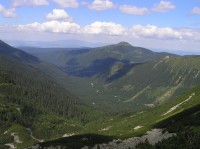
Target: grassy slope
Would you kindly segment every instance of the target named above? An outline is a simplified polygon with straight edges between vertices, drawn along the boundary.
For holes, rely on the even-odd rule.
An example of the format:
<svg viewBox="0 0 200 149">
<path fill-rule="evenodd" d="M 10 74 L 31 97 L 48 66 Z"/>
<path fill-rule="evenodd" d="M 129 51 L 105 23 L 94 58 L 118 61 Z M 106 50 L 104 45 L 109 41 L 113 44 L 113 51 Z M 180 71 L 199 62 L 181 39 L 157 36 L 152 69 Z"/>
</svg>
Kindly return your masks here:
<svg viewBox="0 0 200 149">
<path fill-rule="evenodd" d="M 83 135 L 80 135 L 60 139 L 40 144 L 44 147 L 53 145 L 56 146 L 65 146 L 70 147 L 71 145 L 75 148 L 80 148 L 80 146 L 89 145 L 93 146 L 94 144 L 101 143 L 97 141 L 102 139 L 102 142 L 106 142 L 110 140 L 110 139 L 114 139 L 118 138 L 125 139 L 131 137 L 143 135 L 146 131 L 153 128 L 164 127 L 168 127 L 168 131 L 172 132 L 176 132 L 182 128 L 186 126 L 192 126 L 193 131 L 197 132 L 199 129 L 199 122 L 195 127 L 195 123 L 191 122 L 197 122 L 200 110 L 200 87 L 196 87 L 190 91 L 170 101 L 165 104 L 155 108 L 149 109 L 135 113 L 131 113 L 124 115 L 119 116 L 111 117 L 107 119 L 101 119 L 91 123 L 87 124 L 84 129 L 79 133 Z M 163 115 L 171 108 L 181 103 L 190 97 L 192 95 L 193 95 L 190 100 L 187 101 L 180 105 L 178 108 L 166 115 Z M 143 126 L 139 129 L 133 129 L 137 126 Z M 83 138 L 88 138 L 88 140 L 83 141 Z M 98 138 L 100 134 L 102 138 Z M 89 133 L 89 136 L 85 135 Z"/>
<path fill-rule="evenodd" d="M 127 99 L 126 102 L 134 101 L 136 103 L 146 104 L 155 103 L 162 103 L 166 100 L 182 93 L 190 89 L 199 84 L 200 80 L 200 75 L 198 75 L 200 71 L 200 57 L 196 56 L 197 57 L 172 57 L 161 59 L 161 60 L 143 64 L 134 67 L 128 73 L 117 80 L 108 85 L 108 89 L 116 90 L 120 93 L 126 95 Z"/>
<path fill-rule="evenodd" d="M 106 120 L 99 120 L 99 121 L 88 124 L 86 127 L 86 130 L 92 133 L 97 132 L 95 133 L 110 135 L 115 136 L 128 137 L 136 135 L 143 133 L 151 128 L 157 123 L 174 115 L 192 107 L 196 105 L 200 104 L 200 88 L 198 87 L 185 94 L 174 99 L 169 101 L 162 105 L 157 107 L 144 110 L 137 113 L 132 113 L 111 118 L 110 118 Z M 177 109 L 170 113 L 166 115 L 162 115 L 165 113 L 171 108 L 187 99 L 192 93 L 196 94 L 188 101 L 181 105 Z M 140 129 L 136 130 L 133 129 L 137 126 L 144 126 Z M 110 127 L 110 129 L 102 132 L 103 128 L 107 128 Z M 100 124 L 102 125 L 97 125 Z"/>
</svg>

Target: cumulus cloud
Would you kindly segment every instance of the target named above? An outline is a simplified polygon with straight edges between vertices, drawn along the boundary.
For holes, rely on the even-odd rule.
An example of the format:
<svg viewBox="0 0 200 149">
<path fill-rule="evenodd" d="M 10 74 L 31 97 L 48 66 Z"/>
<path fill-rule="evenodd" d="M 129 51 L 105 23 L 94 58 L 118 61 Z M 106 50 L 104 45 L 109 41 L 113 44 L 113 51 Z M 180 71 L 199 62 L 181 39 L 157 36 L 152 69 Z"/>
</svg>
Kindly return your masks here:
<svg viewBox="0 0 200 149">
<path fill-rule="evenodd" d="M 19 25 L 17 26 L 19 30 L 27 30 L 31 31 L 31 30 L 43 32 L 47 32 L 60 33 L 78 33 L 80 29 L 80 25 L 79 25 L 75 23 L 64 21 L 60 22 L 60 21 L 53 20 L 55 21 L 50 21 L 42 23 L 35 22 L 30 24 L 24 25 Z"/>
<path fill-rule="evenodd" d="M 139 38 L 156 39 L 167 40 L 173 40 L 190 41 L 200 41 L 200 30 L 197 29 L 181 28 L 176 29 L 168 27 L 160 27 L 153 25 L 148 25 L 144 26 L 140 25 L 134 25 L 133 27 L 129 29 L 129 33 L 134 37 Z"/>
<path fill-rule="evenodd" d="M 71 21 L 72 19 L 65 10 L 61 9 L 53 9 L 52 13 L 47 14 L 46 17 L 47 19 L 52 20 L 60 20 Z"/>
<path fill-rule="evenodd" d="M 3 12 L 4 8 L 0 3 L 0 12 Z"/>
<path fill-rule="evenodd" d="M 88 6 L 89 9 L 91 9 L 99 11 L 103 10 L 110 9 L 114 8 L 114 3 L 113 5 L 112 1 L 108 0 L 94 0 L 91 5 L 90 3 Z"/>
<path fill-rule="evenodd" d="M 96 34 L 103 35 L 125 35 L 126 31 L 126 30 L 122 25 L 111 22 L 95 22 L 89 25 L 83 26 L 82 27 L 78 24 L 71 22 L 65 21 L 51 20 L 53 21 L 49 21 L 42 23 L 35 22 L 30 24 L 22 25 L 18 25 L 17 27 L 19 30 L 32 31 L 46 32 L 61 33 L 72 33 L 77 34 L 75 33 L 86 34 L 91 34 L 98 35 Z"/>
<path fill-rule="evenodd" d="M 42 23 L 40 23 L 36 22 L 24 25 L 18 25 L 17 27 L 19 30 L 32 31 L 46 32 L 61 33 L 79 33 L 81 28 L 81 26 L 80 25 L 73 22 L 72 23 L 72 19 L 65 10 L 61 9 L 52 9 L 54 10 L 50 13 L 46 15 L 46 18 L 51 21 L 49 21 Z"/>
<path fill-rule="evenodd" d="M 143 26 L 141 25 L 134 25 L 130 30 L 130 31 L 133 36 L 146 38 L 150 38 L 167 39 L 181 39 L 183 38 L 180 32 L 177 31 L 169 27 L 160 28 L 156 26 L 152 25 Z"/>
<path fill-rule="evenodd" d="M 169 1 L 160 1 L 160 3 L 159 4 L 155 4 L 153 8 L 152 7 L 152 11 L 164 13 L 165 12 L 167 12 L 176 8 L 176 6 L 170 3 L 172 2 Z"/>
<path fill-rule="evenodd" d="M 7 18 L 11 18 L 16 17 L 15 8 L 13 8 L 5 9 L 0 3 L 0 14 L 1 12 L 3 16 Z"/>
<path fill-rule="evenodd" d="M 62 7 L 67 7 L 76 8 L 80 5 L 79 4 L 77 0 L 50 0 L 56 3 Z"/>
<path fill-rule="evenodd" d="M 34 23 L 23 25 L 19 25 L 18 24 L 17 29 L 27 31 L 34 31 L 45 32 L 60 33 L 81 34 L 99 35 L 116 36 L 125 36 L 129 38 L 134 37 L 132 38 L 143 39 L 148 39 L 171 40 L 175 40 L 196 41 L 200 42 L 200 31 L 198 30 L 183 28 L 176 29 L 168 27 L 160 27 L 153 25 L 145 25 L 147 26 L 139 25 L 135 25 L 130 28 L 126 28 L 119 24 L 112 22 L 103 22 L 97 21 L 88 25 L 84 26 L 80 26 L 79 24 L 72 22 L 66 21 L 52 20 L 42 23 L 34 22 Z"/>
<path fill-rule="evenodd" d="M 126 5 L 121 5 L 123 6 L 120 6 L 119 10 L 120 8 L 121 12 L 134 15 L 144 15 L 149 13 L 149 10 L 146 8 L 145 7 L 141 8 L 134 6 Z"/>
<path fill-rule="evenodd" d="M 80 5 L 79 4 L 77 0 L 13 0 L 12 5 L 12 7 L 19 7 L 24 5 L 28 5 L 41 6 L 45 6 L 49 5 L 49 2 L 53 2 L 57 4 L 62 7 L 67 7 L 76 8 Z"/>
<path fill-rule="evenodd" d="M 184 28 L 179 30 L 182 34 L 183 38 L 187 40 L 187 41 L 191 41 L 200 42 L 200 30 L 198 29 Z"/>
<path fill-rule="evenodd" d="M 195 7 L 191 10 L 191 14 L 195 14 L 200 15 L 200 7 Z"/>
<path fill-rule="evenodd" d="M 39 40 L 37 39 L 46 40 L 56 40 L 61 39 L 62 36 L 64 40 L 67 37 L 80 40 L 83 39 L 89 40 L 95 42 L 117 42 L 125 40 L 131 42 L 137 46 L 143 46 L 151 48 L 159 48 L 180 49 L 184 49 L 191 50 L 195 51 L 199 53 L 200 39 L 200 29 L 182 28 L 160 27 L 153 25 L 145 25 L 147 26 L 139 25 L 135 25 L 130 28 L 126 28 L 119 24 L 112 22 L 95 22 L 85 26 L 81 26 L 78 24 L 72 22 L 53 20 L 42 23 L 36 22 L 30 24 L 22 25 L 17 25 L 13 26 L 9 25 L 4 26 L 0 25 L 0 35 L 5 38 L 14 40 L 17 39 L 27 39 L 27 37 L 31 37 L 32 40 Z"/>
<path fill-rule="evenodd" d="M 5 16 L 3 17 L 12 18 L 17 16 L 15 10 L 15 8 L 9 8 L 11 9 L 4 10 L 3 14 Z"/>
<path fill-rule="evenodd" d="M 121 35 L 125 34 L 126 29 L 122 26 L 122 25 L 111 22 L 102 22 L 96 21 L 98 22 L 95 22 L 91 24 L 84 27 L 83 26 L 82 32 L 86 34 L 99 34 L 114 35 Z"/>
<path fill-rule="evenodd" d="M 86 6 L 89 4 L 87 1 L 83 1 L 82 0 L 81 5 Z"/>
<path fill-rule="evenodd" d="M 12 7 L 19 7 L 24 5 L 28 5 L 43 6 L 47 6 L 49 4 L 47 0 L 13 0 L 12 5 Z"/>
</svg>

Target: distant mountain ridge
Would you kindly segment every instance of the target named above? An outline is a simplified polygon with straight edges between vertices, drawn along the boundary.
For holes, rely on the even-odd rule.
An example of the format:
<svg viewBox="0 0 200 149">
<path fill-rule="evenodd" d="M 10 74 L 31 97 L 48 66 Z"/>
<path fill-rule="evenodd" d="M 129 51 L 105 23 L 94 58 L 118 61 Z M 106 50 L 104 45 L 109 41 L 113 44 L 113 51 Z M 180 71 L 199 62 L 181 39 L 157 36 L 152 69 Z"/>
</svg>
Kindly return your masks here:
<svg viewBox="0 0 200 149">
<path fill-rule="evenodd" d="M 169 99 L 178 95 L 187 90 L 192 88 L 200 83 L 200 75 L 198 75 L 200 68 L 199 64 L 200 60 L 199 56 L 180 56 L 168 53 L 162 53 L 154 52 L 145 48 L 139 47 L 135 47 L 126 42 L 119 42 L 121 43 L 95 48 L 88 48 L 77 50 L 65 50 L 42 53 L 37 53 L 34 55 L 45 61 L 55 64 L 70 75 L 83 79 L 87 78 L 87 80 L 103 86 L 101 89 L 103 93 L 97 93 L 101 96 L 95 98 L 90 96 L 90 87 L 83 87 L 88 89 L 84 93 L 81 92 L 80 96 L 84 96 L 85 98 L 98 99 L 99 102 L 103 101 L 102 96 L 105 96 L 105 91 L 111 95 L 106 95 L 107 98 L 121 98 L 118 100 L 124 103 L 120 105 L 131 104 L 135 107 L 144 107 L 150 104 L 162 104 Z M 77 91 L 79 91 L 79 87 L 75 87 Z"/>
<path fill-rule="evenodd" d="M 62 48 L 66 47 L 70 48 L 74 48 L 91 47 L 96 47 L 100 46 L 107 45 L 106 43 L 95 43 L 78 40 L 72 39 L 70 40 L 64 40 L 48 41 L 26 41 L 14 40 L 6 41 L 6 42 L 15 47 L 33 47 L 48 48 L 57 47 Z"/>
<path fill-rule="evenodd" d="M 168 53 L 161 53 L 153 52 L 147 49 L 139 47 L 135 47 L 126 42 L 119 42 L 121 43 L 101 47 L 95 48 L 85 48 L 78 50 L 79 49 L 73 50 L 61 50 L 46 52 L 45 53 L 41 52 L 35 53 L 34 55 L 38 57 L 42 60 L 56 65 L 63 69 L 65 71 L 73 75 L 78 76 L 87 76 L 86 74 L 90 71 L 89 76 L 98 75 L 100 69 L 104 72 L 108 70 L 112 67 L 117 67 L 115 63 L 121 63 L 121 66 L 129 64 L 129 65 L 137 63 L 142 63 L 150 61 L 159 59 L 166 56 L 176 56 L 176 55 Z M 108 59 L 113 60 L 109 63 Z"/>
</svg>

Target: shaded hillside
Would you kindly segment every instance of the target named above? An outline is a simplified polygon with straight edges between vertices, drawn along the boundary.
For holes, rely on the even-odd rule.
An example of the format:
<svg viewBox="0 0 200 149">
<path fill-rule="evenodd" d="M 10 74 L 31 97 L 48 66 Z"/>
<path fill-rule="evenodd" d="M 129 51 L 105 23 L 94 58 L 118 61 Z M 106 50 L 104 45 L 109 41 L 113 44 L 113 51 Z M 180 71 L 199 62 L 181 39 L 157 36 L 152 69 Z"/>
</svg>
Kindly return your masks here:
<svg viewBox="0 0 200 149">
<path fill-rule="evenodd" d="M 39 62 L 39 59 L 36 57 L 26 53 L 26 52 L 23 51 L 18 49 L 14 48 L 11 46 L 0 40 L 0 53 L 3 54 L 4 54 L 13 58 L 17 58 L 16 59 L 25 61 L 30 62 Z"/>
<path fill-rule="evenodd" d="M 42 60 L 52 63 L 58 66 L 70 74 L 75 76 L 84 77 L 89 77 L 93 76 L 102 75 L 102 73 L 108 73 L 108 70 L 111 70 L 111 67 L 116 67 L 116 62 L 121 63 L 121 65 L 130 65 L 136 63 L 141 63 L 154 60 L 159 59 L 167 55 L 171 55 L 173 54 L 165 53 L 159 53 L 153 52 L 147 49 L 139 47 L 135 47 L 125 42 L 120 42 L 120 43 L 112 45 L 96 48 L 88 48 L 77 50 L 72 50 L 70 51 L 66 50 L 50 52 L 44 52 L 46 53 L 39 52 L 35 54 L 37 56 Z M 109 59 L 111 60 L 112 58 L 112 61 L 108 61 Z M 119 68 L 123 70 L 123 67 Z"/>
<path fill-rule="evenodd" d="M 41 62 L 35 57 L 24 52 L 18 49 L 13 48 L 5 43 L 1 41 L 0 46 L 0 132 L 1 136 L 0 141 L 0 149 L 7 143 L 12 142 L 13 138 L 12 134 L 15 133 L 22 139 L 24 143 L 19 144 L 19 148 L 23 148 L 28 145 L 38 142 L 31 136 L 28 128 L 32 129 L 32 133 L 39 139 L 50 139 L 60 137 L 66 133 L 70 133 L 73 129 L 75 132 L 82 129 L 82 124 L 95 119 L 103 113 L 87 105 L 56 82 L 52 75 L 48 75 L 43 69 L 45 68 L 45 64 Z M 47 66 L 46 64 L 46 69 L 50 71 L 59 70 L 59 69 Z"/>
<path fill-rule="evenodd" d="M 177 96 L 200 83 L 199 66 L 200 58 L 197 56 L 190 56 L 182 57 L 167 53 L 156 53 L 144 48 L 134 47 L 126 42 L 122 42 L 117 44 L 97 48 L 77 50 L 67 51 L 61 51 L 42 53 L 37 55 L 42 59 L 58 66 L 64 71 L 71 75 L 71 85 L 63 83 L 65 87 L 74 92 L 80 97 L 83 97 L 91 102 L 105 109 L 113 109 L 113 111 L 121 110 L 124 106 L 124 111 L 141 108 L 148 106 L 154 106 L 158 104 L 162 104 L 169 99 Z M 81 87 L 77 82 L 81 80 Z M 112 107 L 118 107 L 116 110 Z"/>
<path fill-rule="evenodd" d="M 36 109 L 36 107 L 43 110 L 41 111 L 51 112 L 59 114 L 63 116 L 66 116 L 70 114 L 67 111 L 73 107 L 73 104 L 77 106 L 78 104 L 82 105 L 78 98 L 77 98 L 58 84 L 56 82 L 52 81 L 50 77 L 40 70 L 39 64 L 31 61 L 29 60 L 36 59 L 35 57 L 20 51 L 9 46 L 6 45 L 8 44 L 1 43 L 0 48 L 2 52 L 0 54 L 1 58 L 0 61 L 1 65 L 0 68 L 2 75 L 2 76 L 6 76 L 11 83 L 11 87 L 16 88 L 20 87 L 23 93 L 24 93 L 26 98 L 28 97 L 28 102 L 32 102 L 33 105 Z M 20 54 L 16 56 L 15 50 L 19 53 L 23 53 L 23 55 Z M 8 84 L 8 90 L 10 89 Z M 7 82 L 1 82 L 4 83 L 9 83 Z M 56 109 L 56 105 L 57 107 L 58 105 L 57 110 Z M 20 92 L 16 92 L 19 93 L 20 95 Z M 2 51 L 7 51 L 5 52 Z"/>
</svg>

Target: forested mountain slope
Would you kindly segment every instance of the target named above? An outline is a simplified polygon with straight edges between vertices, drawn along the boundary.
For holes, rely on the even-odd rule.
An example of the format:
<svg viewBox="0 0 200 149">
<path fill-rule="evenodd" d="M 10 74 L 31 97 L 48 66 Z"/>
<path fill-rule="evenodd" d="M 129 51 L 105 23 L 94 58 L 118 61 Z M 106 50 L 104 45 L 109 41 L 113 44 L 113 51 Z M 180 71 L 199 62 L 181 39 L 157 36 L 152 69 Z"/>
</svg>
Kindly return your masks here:
<svg viewBox="0 0 200 149">
<path fill-rule="evenodd" d="M 139 47 L 135 47 L 125 42 L 120 42 L 120 43 L 102 47 L 94 48 L 83 48 L 79 50 L 76 49 L 72 50 L 61 50 L 46 52 L 39 52 L 34 54 L 42 60 L 45 61 L 52 63 L 58 66 L 64 70 L 72 75 L 82 77 L 90 77 L 98 75 L 101 75 L 105 73 L 111 69 L 111 67 L 115 67 L 115 69 L 123 69 L 121 68 L 128 69 L 131 65 L 131 64 L 147 62 L 147 61 L 156 60 L 168 55 L 172 56 L 174 54 L 165 53 L 161 53 L 153 52 L 147 49 Z M 129 67 L 126 66 L 129 65 Z"/>
<path fill-rule="evenodd" d="M 110 82 L 107 87 L 112 90 L 117 90 L 122 93 L 127 95 L 130 97 L 127 99 L 123 102 L 134 102 L 150 104 L 151 103 L 162 103 L 168 99 L 176 96 L 194 87 L 200 83 L 200 56 L 175 57 L 171 57 L 167 56 L 167 57 L 161 59 L 157 61 L 154 61 L 138 65 L 132 68 L 128 73 L 117 80 Z"/>
<path fill-rule="evenodd" d="M 169 99 L 175 97 L 199 84 L 200 82 L 200 74 L 199 76 L 200 69 L 199 65 L 200 61 L 200 56 L 179 56 L 168 53 L 161 53 L 153 52 L 147 49 L 133 46 L 126 42 L 122 42 L 117 44 L 96 48 L 87 48 L 79 50 L 68 50 L 40 53 L 36 54 L 40 59 L 56 65 L 68 74 L 72 78 L 67 82 L 72 82 L 67 84 L 63 83 L 65 87 L 69 89 L 70 91 L 92 103 L 106 110 L 115 111 L 113 112 L 122 111 L 136 110 L 139 108 L 143 108 L 147 106 L 154 106 L 163 103 Z M 61 84 L 66 79 L 60 79 Z M 80 84 L 76 82 L 81 82 Z"/>
<path fill-rule="evenodd" d="M 45 147 L 65 147 L 77 149 L 86 146 L 90 148 L 94 147 L 94 148 L 130 148 L 141 142 L 139 136 L 145 134 L 149 130 L 153 129 L 162 128 L 164 135 L 166 131 L 173 133 L 177 133 L 173 137 L 158 143 L 154 146 L 149 144 L 147 141 L 137 146 L 137 149 L 157 149 L 161 148 L 166 149 L 173 149 L 177 147 L 184 148 L 198 148 L 200 144 L 199 143 L 199 139 L 200 133 L 199 129 L 200 123 L 199 119 L 200 117 L 200 87 L 198 86 L 189 91 L 186 92 L 180 96 L 169 101 L 162 105 L 157 107 L 147 108 L 137 112 L 133 113 L 129 113 L 98 120 L 87 124 L 84 129 L 82 133 L 87 135 L 80 135 L 69 137 L 59 139 L 42 143 L 40 143 L 40 146 Z M 152 142 L 159 138 L 156 138 L 157 134 L 155 132 L 149 139 Z M 134 140 L 134 136 L 137 136 Z M 111 140 L 114 139 L 114 141 Z"/>
<path fill-rule="evenodd" d="M 7 143 L 12 142 L 12 134 L 18 134 L 22 138 L 24 143 L 18 143 L 21 147 L 37 141 L 31 137 L 28 130 L 31 128 L 34 135 L 40 139 L 48 139 L 53 138 L 60 137 L 64 134 L 69 132 L 72 130 L 78 131 L 78 130 L 82 129 L 81 125 L 89 121 L 93 120 L 103 113 L 87 105 L 78 98 L 70 93 L 70 92 L 60 85 L 53 79 L 51 75 L 47 75 L 45 71 L 40 68 L 44 68 L 44 64 L 37 58 L 18 49 L 12 47 L 1 41 L 0 44 L 0 127 L 0 131 L 1 135 L 0 142 L 0 148 L 4 146 Z"/>
</svg>

